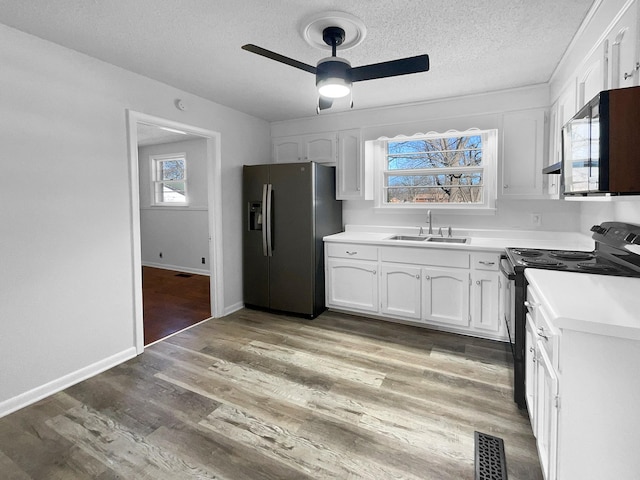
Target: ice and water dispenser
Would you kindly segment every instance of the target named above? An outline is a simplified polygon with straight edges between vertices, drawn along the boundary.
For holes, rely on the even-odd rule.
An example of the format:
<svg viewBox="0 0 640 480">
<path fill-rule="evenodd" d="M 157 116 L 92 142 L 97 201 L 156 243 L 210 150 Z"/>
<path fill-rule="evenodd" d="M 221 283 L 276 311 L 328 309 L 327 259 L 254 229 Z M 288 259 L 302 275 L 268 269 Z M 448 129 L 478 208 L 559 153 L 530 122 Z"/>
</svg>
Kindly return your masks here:
<svg viewBox="0 0 640 480">
<path fill-rule="evenodd" d="M 248 231 L 257 231 L 262 230 L 263 219 L 262 206 L 262 201 L 251 201 L 248 206 L 249 210 L 249 214 L 248 218 L 249 220 Z"/>
</svg>

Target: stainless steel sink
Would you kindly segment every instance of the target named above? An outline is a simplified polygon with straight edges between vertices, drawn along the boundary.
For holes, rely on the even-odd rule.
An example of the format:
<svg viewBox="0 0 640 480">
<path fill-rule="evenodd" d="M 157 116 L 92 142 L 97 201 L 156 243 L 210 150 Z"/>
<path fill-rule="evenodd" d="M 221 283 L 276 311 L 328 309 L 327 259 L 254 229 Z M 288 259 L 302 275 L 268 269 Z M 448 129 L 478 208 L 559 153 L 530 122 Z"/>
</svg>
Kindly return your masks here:
<svg viewBox="0 0 640 480">
<path fill-rule="evenodd" d="M 430 242 L 447 243 L 456 243 L 461 244 L 466 243 L 468 239 L 467 238 L 447 237 L 430 237 L 426 240 Z"/>
<path fill-rule="evenodd" d="M 397 236 L 390 237 L 389 240 L 393 240 L 414 241 L 424 241 L 428 239 L 428 237 L 422 236 L 413 236 L 399 235 L 395 235 Z"/>
</svg>

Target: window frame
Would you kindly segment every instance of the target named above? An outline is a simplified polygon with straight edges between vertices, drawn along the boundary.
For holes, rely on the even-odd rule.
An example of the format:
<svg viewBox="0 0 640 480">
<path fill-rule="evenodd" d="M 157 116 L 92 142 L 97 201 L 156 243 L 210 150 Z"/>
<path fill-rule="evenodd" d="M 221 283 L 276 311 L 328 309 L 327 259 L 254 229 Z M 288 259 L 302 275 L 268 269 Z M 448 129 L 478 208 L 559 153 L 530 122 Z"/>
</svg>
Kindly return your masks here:
<svg viewBox="0 0 640 480">
<path fill-rule="evenodd" d="M 150 162 L 150 184 L 151 206 L 156 207 L 184 207 L 189 205 L 187 173 L 188 169 L 187 158 L 186 152 L 179 152 L 168 154 L 153 154 L 149 156 Z M 184 174 L 182 180 L 167 180 L 159 179 L 158 175 L 161 170 L 159 164 L 172 160 L 180 160 L 184 162 Z M 173 183 L 184 183 L 184 195 L 185 199 L 182 203 L 173 201 L 169 202 L 158 200 L 158 192 L 167 184 Z"/>
<path fill-rule="evenodd" d="M 497 193 L 498 133 L 497 129 L 485 129 L 471 128 L 463 131 L 451 130 L 440 132 L 419 133 L 409 136 L 401 135 L 394 137 L 381 137 L 376 140 L 372 141 L 373 162 L 375 171 L 375 185 L 374 189 L 375 209 L 382 212 L 420 210 L 431 209 L 457 211 L 468 213 L 495 213 Z M 457 167 L 425 169 L 416 169 L 415 172 L 430 175 L 436 175 L 446 173 L 465 173 L 482 172 L 482 201 L 475 203 L 451 203 L 435 202 L 413 203 L 390 203 L 386 201 L 386 187 L 385 178 L 393 174 L 394 170 L 387 170 L 387 145 L 391 142 L 397 142 L 430 139 L 435 139 L 482 135 L 482 165 L 477 167 Z M 412 170 L 398 170 L 400 175 L 406 174 Z"/>
</svg>

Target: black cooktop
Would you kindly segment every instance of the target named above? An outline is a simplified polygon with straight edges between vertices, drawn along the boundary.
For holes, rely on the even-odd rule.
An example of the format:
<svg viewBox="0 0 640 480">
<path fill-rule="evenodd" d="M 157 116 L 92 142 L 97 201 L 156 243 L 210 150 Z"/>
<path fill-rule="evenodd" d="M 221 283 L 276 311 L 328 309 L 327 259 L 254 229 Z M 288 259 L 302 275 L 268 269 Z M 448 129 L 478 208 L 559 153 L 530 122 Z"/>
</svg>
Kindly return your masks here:
<svg viewBox="0 0 640 480">
<path fill-rule="evenodd" d="M 640 277 L 640 273 L 631 268 L 616 262 L 611 258 L 597 252 L 545 250 L 539 249 L 528 249 L 524 250 L 516 248 L 507 248 L 507 254 L 512 264 L 517 271 L 527 267 L 560 270 L 564 271 L 577 272 Z"/>
<path fill-rule="evenodd" d="M 543 249 L 511 248 L 506 249 L 508 259 L 516 272 L 521 271 L 528 267 L 597 274 L 636 277 L 640 277 L 640 255 L 627 248 L 628 245 L 640 246 L 640 226 L 615 222 L 606 222 L 591 228 L 596 247 L 594 251 L 550 250 Z"/>
</svg>

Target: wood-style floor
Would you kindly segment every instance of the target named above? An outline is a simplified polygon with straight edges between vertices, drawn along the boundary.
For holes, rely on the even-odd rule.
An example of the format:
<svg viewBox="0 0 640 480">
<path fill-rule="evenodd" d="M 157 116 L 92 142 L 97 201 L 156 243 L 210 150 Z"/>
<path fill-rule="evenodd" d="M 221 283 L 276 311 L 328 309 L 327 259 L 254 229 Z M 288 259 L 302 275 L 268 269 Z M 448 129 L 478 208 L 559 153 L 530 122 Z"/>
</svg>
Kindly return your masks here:
<svg viewBox="0 0 640 480">
<path fill-rule="evenodd" d="M 542 479 L 533 437 L 526 414 L 519 411 L 512 400 L 512 369 L 506 344 L 328 312 L 312 321 L 243 309 L 222 319 L 212 319 L 151 346 L 140 356 L 0 420 L 0 476 L 4 479 L 247 479 L 399 479 L 470 480 L 474 478 L 474 430 L 504 438 L 509 479 Z"/>
<path fill-rule="evenodd" d="M 142 271 L 143 279 L 143 306 L 144 344 L 148 345 L 171 334 L 211 317 L 210 294 L 210 277 L 205 275 L 187 274 L 174 271 L 144 266 Z"/>
</svg>

